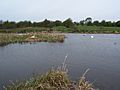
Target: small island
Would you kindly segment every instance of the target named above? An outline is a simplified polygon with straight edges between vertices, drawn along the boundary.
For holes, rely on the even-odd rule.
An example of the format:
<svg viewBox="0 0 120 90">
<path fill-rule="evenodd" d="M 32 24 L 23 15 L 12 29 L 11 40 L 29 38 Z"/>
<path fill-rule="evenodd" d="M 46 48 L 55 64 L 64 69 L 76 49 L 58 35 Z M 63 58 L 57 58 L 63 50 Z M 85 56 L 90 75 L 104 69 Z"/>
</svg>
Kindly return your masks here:
<svg viewBox="0 0 120 90">
<path fill-rule="evenodd" d="M 12 43 L 17 43 L 32 42 L 63 42 L 65 37 L 65 35 L 61 33 L 57 33 L 53 32 L 52 33 L 44 32 L 34 33 L 36 32 L 32 33 L 0 33 L 0 45 L 2 45 Z"/>
</svg>

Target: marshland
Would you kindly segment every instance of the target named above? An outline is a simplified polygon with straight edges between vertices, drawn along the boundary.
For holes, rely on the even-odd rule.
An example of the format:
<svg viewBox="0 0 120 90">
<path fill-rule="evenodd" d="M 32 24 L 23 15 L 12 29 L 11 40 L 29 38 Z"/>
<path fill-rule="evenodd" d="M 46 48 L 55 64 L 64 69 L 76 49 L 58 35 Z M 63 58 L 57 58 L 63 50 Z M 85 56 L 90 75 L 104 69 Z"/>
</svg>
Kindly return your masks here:
<svg viewBox="0 0 120 90">
<path fill-rule="evenodd" d="M 33 42 L 63 42 L 65 37 L 62 33 L 52 33 L 43 32 L 39 33 L 17 33 L 19 34 L 13 33 L 0 33 L 0 45 L 4 45 L 12 43 L 18 43 Z"/>
<path fill-rule="evenodd" d="M 80 23 L 74 22 L 69 18 L 63 22 L 59 21 L 52 21 L 46 20 L 42 22 L 36 22 L 32 23 L 27 21 L 21 22 L 11 22 L 7 21 L 0 24 L 0 81 L 0 90 L 57 90 L 55 89 L 62 90 L 76 89 L 80 90 L 80 88 L 87 90 L 92 90 L 97 88 L 101 90 L 119 90 L 120 88 L 119 84 L 120 82 L 118 78 L 120 77 L 120 71 L 119 62 L 120 54 L 119 56 L 120 50 L 120 44 L 119 40 L 120 36 L 120 32 L 119 21 L 110 23 L 103 21 L 96 24 L 89 21 L 88 23 Z M 67 52 L 69 56 L 67 61 L 67 65 L 68 71 L 64 71 L 64 70 L 60 68 L 56 68 L 51 70 L 51 67 L 55 67 L 59 66 L 63 59 Z M 84 77 L 84 73 L 87 68 L 90 68 L 90 70 Z M 90 19 L 92 18 L 87 18 Z"/>
<path fill-rule="evenodd" d="M 21 44 L 19 43 L 9 44 L 5 46 L 0 47 L 0 89 L 2 90 L 4 85 L 4 87 L 6 87 L 11 84 L 11 82 L 15 83 L 15 86 L 13 85 L 12 87 L 19 87 L 20 84 L 23 87 L 27 81 L 29 86 L 30 82 L 34 81 L 34 78 L 39 77 L 42 75 L 46 75 L 46 71 L 48 73 L 51 68 L 51 67 L 55 67 L 60 66 L 63 61 L 66 54 L 68 54 L 68 57 L 66 62 L 68 70 L 67 74 L 69 79 L 70 80 L 77 83 L 77 86 L 80 79 L 80 78 L 84 73 L 86 69 L 90 68 L 89 72 L 85 75 L 87 81 L 95 87 L 101 90 L 119 90 L 119 84 L 120 82 L 118 78 L 119 78 L 120 74 L 119 60 L 120 56 L 119 54 L 120 50 L 120 44 L 119 40 L 120 36 L 119 34 L 73 34 L 67 33 L 63 35 L 65 35 L 64 42 L 61 43 L 57 42 L 38 42 L 30 44 L 31 43 L 25 43 Z M 92 35 L 95 38 L 91 38 Z M 38 84 L 38 81 L 34 82 Z M 20 82 L 16 84 L 15 82 Z"/>
</svg>

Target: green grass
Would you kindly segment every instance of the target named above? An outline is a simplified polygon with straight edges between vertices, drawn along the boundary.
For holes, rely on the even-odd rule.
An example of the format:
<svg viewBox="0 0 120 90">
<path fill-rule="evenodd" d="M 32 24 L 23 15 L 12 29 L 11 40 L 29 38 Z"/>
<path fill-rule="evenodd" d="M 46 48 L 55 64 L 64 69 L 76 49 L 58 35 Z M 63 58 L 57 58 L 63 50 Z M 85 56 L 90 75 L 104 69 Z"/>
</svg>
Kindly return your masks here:
<svg viewBox="0 0 120 90">
<path fill-rule="evenodd" d="M 9 29 L 0 29 L 0 33 L 23 33 L 36 32 L 40 32 L 44 31 L 48 32 L 57 31 L 65 33 L 75 33 L 73 32 L 78 33 L 93 33 L 94 34 L 99 33 L 103 33 L 107 34 L 111 33 L 116 34 L 120 34 L 120 27 L 110 27 L 96 26 L 89 26 L 83 25 L 85 26 L 77 25 L 79 26 L 75 26 L 74 28 L 67 28 L 63 26 L 57 26 L 52 28 L 40 27 L 31 27 L 23 28 Z"/>
<path fill-rule="evenodd" d="M 49 31 L 51 30 L 49 28 L 39 27 L 25 27 L 27 28 L 22 28 L 8 29 L 0 29 L 0 33 L 23 33 L 36 32 Z"/>
<path fill-rule="evenodd" d="M 95 26 L 78 26 L 76 27 L 79 33 L 103 33 L 107 34 L 111 33 L 116 34 L 120 34 L 120 27 L 109 27 Z"/>
<path fill-rule="evenodd" d="M 59 26 L 51 28 L 55 31 L 60 31 L 61 32 L 68 33 L 72 32 L 72 29 L 71 28 L 67 28 L 63 26 Z"/>
</svg>

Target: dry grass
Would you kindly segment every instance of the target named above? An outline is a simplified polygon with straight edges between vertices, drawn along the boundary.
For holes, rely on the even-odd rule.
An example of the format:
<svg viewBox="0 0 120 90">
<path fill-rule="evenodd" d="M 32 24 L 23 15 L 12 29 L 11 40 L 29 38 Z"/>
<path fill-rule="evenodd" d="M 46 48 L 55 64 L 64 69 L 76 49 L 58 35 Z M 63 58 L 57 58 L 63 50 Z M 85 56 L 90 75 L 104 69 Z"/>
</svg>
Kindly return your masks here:
<svg viewBox="0 0 120 90">
<path fill-rule="evenodd" d="M 80 79 L 78 83 L 74 85 L 71 80 L 70 80 L 67 72 L 68 70 L 66 69 L 66 65 L 65 63 L 67 59 L 67 56 L 66 56 L 62 66 L 61 66 L 56 69 L 53 68 L 48 72 L 46 74 L 35 76 L 30 79 L 26 81 L 21 82 L 13 83 L 10 85 L 4 88 L 6 90 L 96 90 L 94 89 L 93 89 L 93 85 L 87 81 L 86 81 L 85 77 L 86 73 L 90 70 L 88 69 L 87 69 Z"/>
<path fill-rule="evenodd" d="M 12 43 L 16 43 L 29 42 L 64 42 L 64 40 L 65 36 L 63 34 L 53 33 L 34 33 L 20 34 L 11 33 L 7 34 L 0 33 L 0 45 Z M 30 38 L 33 36 L 34 36 L 34 38 Z"/>
</svg>

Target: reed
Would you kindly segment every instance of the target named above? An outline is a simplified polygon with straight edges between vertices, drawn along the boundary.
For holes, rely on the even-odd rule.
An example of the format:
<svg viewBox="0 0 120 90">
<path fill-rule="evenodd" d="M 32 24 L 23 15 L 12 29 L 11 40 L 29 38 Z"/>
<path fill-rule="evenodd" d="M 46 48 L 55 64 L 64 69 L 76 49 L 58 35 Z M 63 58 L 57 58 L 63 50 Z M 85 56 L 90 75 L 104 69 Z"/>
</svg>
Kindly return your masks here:
<svg viewBox="0 0 120 90">
<path fill-rule="evenodd" d="M 64 42 L 65 35 L 56 33 L 25 33 L 23 34 L 9 33 L 4 34 L 6 33 L 2 34 L 4 33 L 0 33 L 0 45 L 4 44 L 15 43 L 30 42 Z"/>
</svg>

